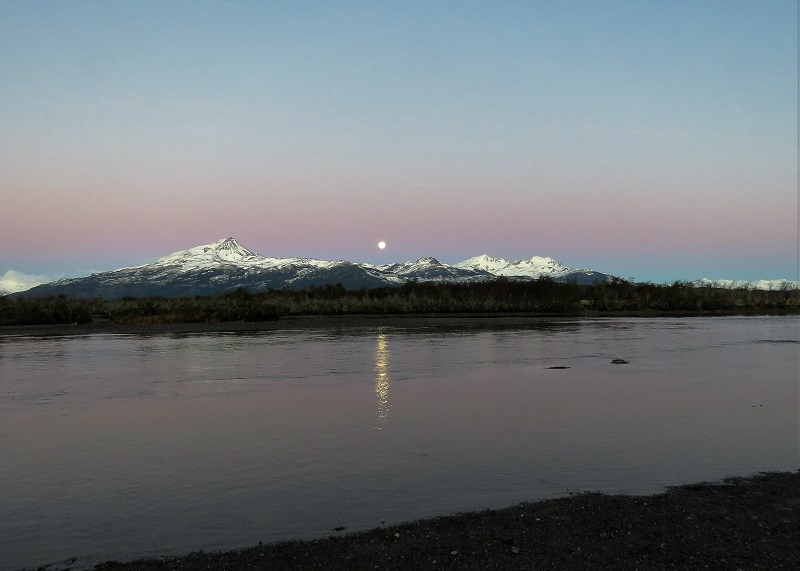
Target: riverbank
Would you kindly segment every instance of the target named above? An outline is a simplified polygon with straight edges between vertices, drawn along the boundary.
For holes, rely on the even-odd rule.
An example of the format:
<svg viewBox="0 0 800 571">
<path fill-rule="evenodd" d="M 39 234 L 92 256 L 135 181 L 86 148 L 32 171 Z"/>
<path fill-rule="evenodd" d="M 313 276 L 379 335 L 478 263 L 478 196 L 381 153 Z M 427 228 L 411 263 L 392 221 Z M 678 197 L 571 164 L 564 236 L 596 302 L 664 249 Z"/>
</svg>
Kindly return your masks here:
<svg viewBox="0 0 800 571">
<path fill-rule="evenodd" d="M 747 478 L 733 478 L 717 483 L 701 483 L 671 488 L 661 494 L 649 496 L 616 496 L 594 493 L 524 504 L 504 509 L 453 515 L 350 534 L 345 530 L 332 530 L 329 539 L 283 542 L 227 552 L 195 553 L 179 557 L 143 560 L 126 563 L 108 562 L 97 565 L 95 571 L 198 571 L 202 569 L 324 570 L 489 569 L 670 569 L 681 568 L 742 569 L 800 569 L 800 471 L 758 474 Z"/>
<path fill-rule="evenodd" d="M 97 320 L 83 324 L 57 324 L 0 326 L 0 336 L 56 336 L 102 334 L 173 334 L 261 332 L 261 331 L 372 327 L 415 328 L 437 327 L 441 328 L 468 327 L 481 327 L 489 329 L 535 326 L 554 319 L 580 319 L 633 317 L 654 318 L 733 316 L 773 316 L 798 315 L 794 312 L 780 311 L 748 311 L 688 312 L 684 311 L 666 312 L 648 310 L 609 312 L 586 311 L 578 313 L 508 313 L 410 314 L 369 315 L 359 314 L 337 315 L 309 315 L 285 317 L 275 321 L 261 321 L 141 323 L 113 323 L 109 321 Z"/>
</svg>

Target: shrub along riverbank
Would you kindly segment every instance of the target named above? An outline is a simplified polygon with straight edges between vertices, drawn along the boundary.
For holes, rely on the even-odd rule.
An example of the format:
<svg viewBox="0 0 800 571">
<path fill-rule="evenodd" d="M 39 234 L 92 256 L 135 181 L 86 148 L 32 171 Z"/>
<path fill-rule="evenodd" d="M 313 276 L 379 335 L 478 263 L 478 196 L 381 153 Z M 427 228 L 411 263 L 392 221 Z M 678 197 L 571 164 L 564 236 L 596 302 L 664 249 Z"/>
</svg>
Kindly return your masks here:
<svg viewBox="0 0 800 571">
<path fill-rule="evenodd" d="M 800 313 L 800 289 L 763 290 L 698 287 L 684 281 L 666 285 L 637 284 L 621 280 L 586 286 L 543 278 L 532 281 L 500 280 L 467 284 L 438 284 L 410 282 L 400 286 L 346 291 L 340 284 L 315 287 L 299 291 L 285 289 L 254 293 L 243 290 L 212 296 L 87 299 L 64 296 L 0 298 L 0 325 L 26 325 L 105 322 L 125 324 L 148 323 L 213 323 L 237 321 L 256 322 L 301 315 L 365 315 L 497 313 L 547 313 L 580 314 L 586 312 L 640 312 L 663 313 L 686 312 L 747 312 L 760 311 Z"/>
</svg>

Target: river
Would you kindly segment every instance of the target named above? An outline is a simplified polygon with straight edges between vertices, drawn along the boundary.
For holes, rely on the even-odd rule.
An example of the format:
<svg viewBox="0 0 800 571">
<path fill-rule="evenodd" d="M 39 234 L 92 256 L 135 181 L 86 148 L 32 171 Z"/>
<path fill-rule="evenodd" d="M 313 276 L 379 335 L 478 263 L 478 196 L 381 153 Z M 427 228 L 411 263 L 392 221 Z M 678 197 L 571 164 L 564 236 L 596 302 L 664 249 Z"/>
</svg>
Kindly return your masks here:
<svg viewBox="0 0 800 571">
<path fill-rule="evenodd" d="M 640 494 L 658 492 L 666 486 L 764 471 L 799 469 L 798 378 L 800 371 L 800 319 L 791 317 L 770 317 L 541 319 L 519 327 L 493 327 L 466 319 L 464 327 L 367 326 L 241 333 L 126 335 L 97 334 L 54 337 L 0 336 L 0 570 L 67 562 L 74 568 L 89 567 L 98 561 L 239 547 L 290 538 L 325 537 L 341 525 L 352 531 L 437 515 L 506 505 L 589 490 Z"/>
</svg>

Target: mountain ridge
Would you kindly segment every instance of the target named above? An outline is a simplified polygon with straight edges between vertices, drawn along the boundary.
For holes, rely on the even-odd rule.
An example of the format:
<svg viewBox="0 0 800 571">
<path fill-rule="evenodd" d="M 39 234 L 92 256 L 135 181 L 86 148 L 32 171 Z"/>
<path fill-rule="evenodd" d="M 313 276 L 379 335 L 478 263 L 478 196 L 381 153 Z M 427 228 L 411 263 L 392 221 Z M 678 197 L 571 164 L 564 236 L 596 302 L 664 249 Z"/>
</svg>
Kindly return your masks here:
<svg viewBox="0 0 800 571">
<path fill-rule="evenodd" d="M 348 290 L 401 285 L 409 281 L 465 283 L 502 278 L 518 280 L 532 280 L 542 277 L 585 285 L 616 279 L 613 275 L 594 270 L 571 268 L 549 257 L 534 256 L 526 259 L 510 260 L 482 254 L 455 264 L 446 264 L 433 257 L 424 257 L 414 261 L 388 263 L 379 265 L 342 260 L 330 261 L 296 257 L 266 257 L 247 248 L 231 236 L 212 243 L 172 253 L 146 264 L 91 274 L 83 277 L 63 279 L 4 294 L 14 296 L 41 296 L 65 294 L 80 297 L 102 297 L 111 299 L 123 297 L 212 295 L 243 288 L 253 291 L 287 288 L 294 290 L 339 283 Z M 787 280 L 712 280 L 704 278 L 689 283 L 696 287 L 767 289 L 798 289 L 800 283 Z"/>
<path fill-rule="evenodd" d="M 213 243 L 182 250 L 162 257 L 153 262 L 79 277 L 59 280 L 37 286 L 14 295 L 39 296 L 65 294 L 80 297 L 118 298 L 123 297 L 208 295 L 243 288 L 255 291 L 284 288 L 297 289 L 340 283 L 346 290 L 399 285 L 409 281 L 465 283 L 507 277 L 513 279 L 535 279 L 544 276 L 557 280 L 588 284 L 613 279 L 611 275 L 592 270 L 570 268 L 551 259 L 534 256 L 527 260 L 509 261 L 484 254 L 453 265 L 443 263 L 433 257 L 424 257 L 414 261 L 376 265 L 343 260 L 331 261 L 295 257 L 285 258 L 263 256 L 247 248 L 231 236 Z M 493 261 L 492 265 L 480 264 L 489 260 Z"/>
</svg>

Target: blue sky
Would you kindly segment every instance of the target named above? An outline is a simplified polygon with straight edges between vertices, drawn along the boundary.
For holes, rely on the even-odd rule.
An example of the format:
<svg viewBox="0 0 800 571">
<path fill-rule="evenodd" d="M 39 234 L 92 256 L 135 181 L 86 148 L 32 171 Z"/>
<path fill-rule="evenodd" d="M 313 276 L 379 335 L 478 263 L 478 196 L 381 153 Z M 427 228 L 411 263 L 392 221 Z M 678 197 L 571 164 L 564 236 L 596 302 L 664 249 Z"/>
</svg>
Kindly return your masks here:
<svg viewBox="0 0 800 571">
<path fill-rule="evenodd" d="M 0 2 L 0 188 L 6 205 L 0 212 L 0 271 L 70 275 L 131 265 L 231 235 L 262 255 L 386 262 L 433 256 L 450 263 L 483 253 L 511 259 L 548 255 L 566 264 L 657 282 L 704 277 L 742 279 L 797 278 L 798 171 L 797 2 L 318 2 Z M 383 238 L 390 246 L 380 252 L 374 245 Z"/>
</svg>

